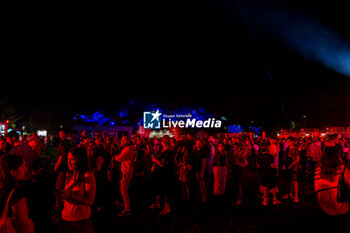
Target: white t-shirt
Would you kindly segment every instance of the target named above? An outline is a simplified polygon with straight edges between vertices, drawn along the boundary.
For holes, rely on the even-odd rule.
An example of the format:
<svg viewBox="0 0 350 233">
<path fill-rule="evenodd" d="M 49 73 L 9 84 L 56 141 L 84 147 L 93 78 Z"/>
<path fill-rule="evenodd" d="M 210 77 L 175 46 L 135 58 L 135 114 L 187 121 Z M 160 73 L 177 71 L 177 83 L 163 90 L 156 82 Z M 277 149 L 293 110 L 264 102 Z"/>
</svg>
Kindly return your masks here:
<svg viewBox="0 0 350 233">
<path fill-rule="evenodd" d="M 66 221 L 79 221 L 89 219 L 91 215 L 91 210 L 90 206 L 86 205 L 73 204 L 68 202 L 69 201 L 64 201 L 64 207 L 62 211 L 62 219 Z M 86 192 L 92 189 L 96 189 L 93 187 L 95 184 L 93 181 L 90 185 L 90 183 L 84 182 L 84 181 L 89 180 L 94 180 L 94 177 L 90 177 L 88 176 L 93 176 L 93 174 L 87 172 L 84 176 L 83 182 L 82 181 L 80 185 L 76 185 L 74 184 L 74 180 L 72 177 L 70 180 L 65 186 L 65 190 L 71 189 L 74 193 L 76 195 L 82 196 L 82 197 L 86 196 Z"/>
</svg>

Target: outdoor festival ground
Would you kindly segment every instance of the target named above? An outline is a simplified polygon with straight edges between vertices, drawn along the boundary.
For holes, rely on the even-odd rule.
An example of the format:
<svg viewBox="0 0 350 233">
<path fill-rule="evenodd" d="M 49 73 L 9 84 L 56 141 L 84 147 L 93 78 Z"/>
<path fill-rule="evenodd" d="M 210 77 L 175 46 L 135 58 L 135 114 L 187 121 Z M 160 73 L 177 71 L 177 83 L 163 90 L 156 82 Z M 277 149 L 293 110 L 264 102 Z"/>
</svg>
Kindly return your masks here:
<svg viewBox="0 0 350 233">
<path fill-rule="evenodd" d="M 142 177 L 134 177 L 130 186 L 132 216 L 118 217 L 117 215 L 121 210 L 112 205 L 110 205 L 97 214 L 93 214 L 94 232 L 190 232 L 280 232 L 318 232 L 317 227 L 321 228 L 320 223 L 325 223 L 328 219 L 319 208 L 313 188 L 312 178 L 307 178 L 300 180 L 300 204 L 295 204 L 288 200 L 283 200 L 282 204 L 273 207 L 271 198 L 268 207 L 261 206 L 261 200 L 257 196 L 259 188 L 259 175 L 256 171 L 248 170 L 246 174 L 244 185 L 244 204 L 240 206 L 233 205 L 234 186 L 228 182 L 226 197 L 217 200 L 211 196 L 206 204 L 185 202 L 178 198 L 172 202 L 172 212 L 165 216 L 158 215 L 159 211 L 148 209 L 154 198 L 150 187 L 149 180 Z M 51 222 L 54 203 L 54 177 L 47 174 L 37 180 L 33 188 L 33 193 L 38 204 L 32 210 L 32 217 L 35 223 L 36 232 L 57 232 L 59 227 Z M 279 191 L 279 197 L 288 191 L 288 183 L 281 174 L 278 183 Z M 46 165 L 50 166 L 52 161 L 46 160 Z M 323 225 L 321 233 L 325 230 Z"/>
</svg>

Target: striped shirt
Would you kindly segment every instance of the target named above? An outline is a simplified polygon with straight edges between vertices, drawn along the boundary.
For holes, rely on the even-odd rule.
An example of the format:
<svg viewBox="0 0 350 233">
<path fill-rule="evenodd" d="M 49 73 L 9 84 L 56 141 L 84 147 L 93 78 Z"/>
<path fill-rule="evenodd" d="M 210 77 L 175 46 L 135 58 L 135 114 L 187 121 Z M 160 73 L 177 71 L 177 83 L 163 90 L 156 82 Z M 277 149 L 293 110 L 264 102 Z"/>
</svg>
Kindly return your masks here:
<svg viewBox="0 0 350 233">
<path fill-rule="evenodd" d="M 321 169 L 317 168 L 315 171 L 314 182 L 315 191 L 317 194 L 318 201 L 323 211 L 330 215 L 341 215 L 347 213 L 349 210 L 349 202 L 343 202 L 341 203 L 337 201 L 339 187 L 338 185 L 338 181 L 342 171 L 342 168 L 338 170 L 337 174 L 331 178 L 325 177 L 321 174 Z"/>
</svg>

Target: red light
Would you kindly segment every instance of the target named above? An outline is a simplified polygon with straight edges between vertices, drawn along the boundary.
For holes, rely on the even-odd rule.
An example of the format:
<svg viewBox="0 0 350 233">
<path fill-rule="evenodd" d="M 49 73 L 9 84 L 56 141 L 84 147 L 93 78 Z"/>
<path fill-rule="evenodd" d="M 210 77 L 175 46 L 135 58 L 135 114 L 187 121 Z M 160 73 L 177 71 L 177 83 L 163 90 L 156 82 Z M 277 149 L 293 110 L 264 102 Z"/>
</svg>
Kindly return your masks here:
<svg viewBox="0 0 350 233">
<path fill-rule="evenodd" d="M 6 120 L 7 125 L 10 121 L 8 120 Z"/>
</svg>

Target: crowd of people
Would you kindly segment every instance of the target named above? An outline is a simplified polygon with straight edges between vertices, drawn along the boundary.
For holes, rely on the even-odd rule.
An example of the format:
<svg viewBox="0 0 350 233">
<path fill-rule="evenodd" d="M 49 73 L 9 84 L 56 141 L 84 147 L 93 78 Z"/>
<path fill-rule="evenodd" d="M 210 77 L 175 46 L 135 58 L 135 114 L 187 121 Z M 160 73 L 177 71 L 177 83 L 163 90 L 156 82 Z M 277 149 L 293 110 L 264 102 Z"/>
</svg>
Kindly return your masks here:
<svg viewBox="0 0 350 233">
<path fill-rule="evenodd" d="M 289 199 L 296 204 L 300 203 L 299 179 L 315 176 L 314 186 L 320 206 L 328 215 L 343 215 L 349 213 L 349 202 L 347 190 L 350 186 L 349 166 L 350 154 L 350 142 L 342 138 L 293 138 L 244 138 L 225 136 L 211 136 L 203 138 L 194 138 L 189 135 L 182 136 L 155 138 L 142 137 L 138 135 L 131 137 L 123 136 L 122 138 L 108 137 L 103 138 L 100 134 L 95 134 L 94 138 L 81 134 L 79 143 L 76 136 L 68 138 L 62 130 L 54 140 L 41 139 L 34 134 L 29 138 L 19 138 L 18 134 L 11 132 L 0 139 L 0 210 L 7 215 L 0 228 L 5 226 L 11 227 L 10 219 L 14 227 L 20 232 L 33 232 L 35 224 L 29 217 L 27 203 L 30 209 L 32 205 L 27 195 L 31 187 L 33 176 L 40 174 L 40 154 L 42 150 L 51 156 L 55 161 L 53 168 L 55 178 L 55 218 L 59 224 L 60 232 L 92 232 L 93 226 L 91 219 L 92 211 L 99 212 L 111 204 L 121 207 L 120 217 L 132 215 L 133 204 L 129 194 L 130 184 L 134 178 L 146 177 L 152 180 L 153 202 L 148 204 L 150 209 L 159 209 L 159 215 L 168 215 L 175 207 L 172 203 L 177 194 L 183 201 L 205 203 L 211 198 L 220 198 L 228 194 L 228 182 L 235 188 L 232 197 L 232 205 L 244 205 L 244 181 L 247 170 L 259 172 L 260 182 L 257 194 L 261 199 L 261 206 L 268 206 L 271 192 L 273 206 L 283 204 L 283 199 Z M 289 190 L 285 193 L 280 193 L 277 182 L 281 177 L 289 182 Z M 57 157 L 51 155 L 48 149 L 49 144 L 57 149 Z M 340 190 L 344 191 L 341 200 L 339 196 Z M 340 186 L 340 179 L 344 184 Z"/>
</svg>

